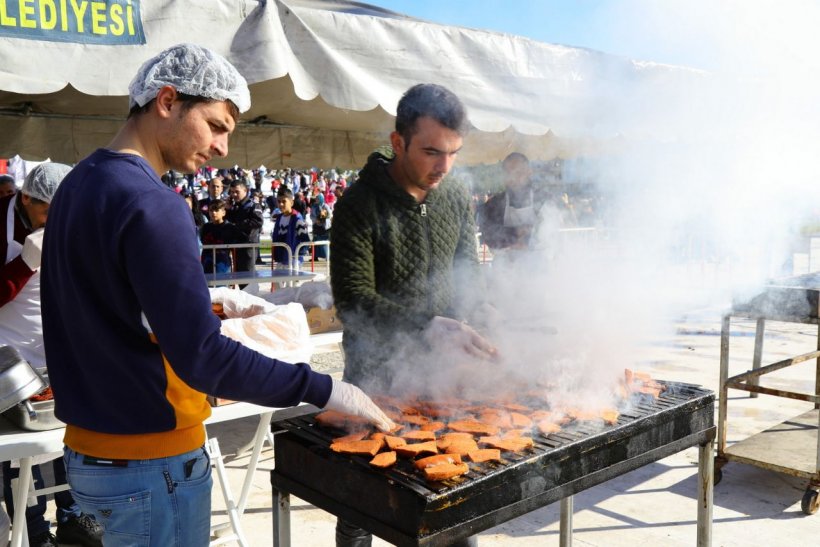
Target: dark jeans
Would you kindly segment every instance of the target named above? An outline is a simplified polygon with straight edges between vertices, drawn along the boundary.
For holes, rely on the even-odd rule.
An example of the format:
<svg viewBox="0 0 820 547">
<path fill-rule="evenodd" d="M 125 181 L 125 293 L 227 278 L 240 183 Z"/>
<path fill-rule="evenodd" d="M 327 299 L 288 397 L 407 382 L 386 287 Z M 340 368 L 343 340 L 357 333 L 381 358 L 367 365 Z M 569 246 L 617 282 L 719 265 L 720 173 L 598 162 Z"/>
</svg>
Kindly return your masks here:
<svg viewBox="0 0 820 547">
<path fill-rule="evenodd" d="M 25 508 L 27 529 L 29 537 L 33 537 L 49 531 L 50 523 L 43 518 L 46 510 L 46 496 L 37 496 L 37 504 Z M 56 515 L 58 523 L 63 523 L 71 518 L 80 516 L 80 510 L 69 490 L 54 493 L 55 503 L 57 507 Z M 19 477 L 19 468 L 11 468 L 11 462 L 7 461 L 2 463 L 3 481 L 3 493 L 8 514 L 13 519 L 14 514 L 13 497 L 11 485 L 11 479 Z M 55 484 L 66 484 L 66 473 L 63 458 L 57 458 L 51 462 L 54 469 Z M 36 465 L 31 468 L 36 489 L 44 488 L 44 483 L 40 465 Z"/>
<path fill-rule="evenodd" d="M 336 527 L 336 547 L 370 547 L 372 542 L 372 535 L 367 531 L 339 518 Z M 476 535 L 471 537 L 451 543 L 449 547 L 477 547 L 478 544 Z"/>
<path fill-rule="evenodd" d="M 235 271 L 239 272 L 248 271 L 254 271 L 255 267 L 255 261 L 258 250 L 257 248 L 239 248 L 235 250 L 236 262 L 235 267 Z"/>
</svg>

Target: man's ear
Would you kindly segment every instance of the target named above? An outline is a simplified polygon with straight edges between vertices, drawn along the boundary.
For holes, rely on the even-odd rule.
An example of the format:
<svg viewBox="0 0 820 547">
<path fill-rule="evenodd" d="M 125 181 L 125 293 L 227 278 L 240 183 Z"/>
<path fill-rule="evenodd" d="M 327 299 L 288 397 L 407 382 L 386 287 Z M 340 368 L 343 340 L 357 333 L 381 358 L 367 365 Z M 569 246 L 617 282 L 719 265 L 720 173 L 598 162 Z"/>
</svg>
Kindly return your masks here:
<svg viewBox="0 0 820 547">
<path fill-rule="evenodd" d="M 31 202 L 31 197 L 24 193 L 20 192 L 21 204 L 27 207 Z"/>
<path fill-rule="evenodd" d="M 160 89 L 156 97 L 155 106 L 157 112 L 161 117 L 165 118 L 169 117 L 172 110 L 172 108 L 178 97 L 177 91 L 173 86 L 167 85 Z"/>
<path fill-rule="evenodd" d="M 396 156 L 403 152 L 405 145 L 403 137 L 396 131 L 392 131 L 390 135 L 390 140 L 393 151 Z"/>
</svg>

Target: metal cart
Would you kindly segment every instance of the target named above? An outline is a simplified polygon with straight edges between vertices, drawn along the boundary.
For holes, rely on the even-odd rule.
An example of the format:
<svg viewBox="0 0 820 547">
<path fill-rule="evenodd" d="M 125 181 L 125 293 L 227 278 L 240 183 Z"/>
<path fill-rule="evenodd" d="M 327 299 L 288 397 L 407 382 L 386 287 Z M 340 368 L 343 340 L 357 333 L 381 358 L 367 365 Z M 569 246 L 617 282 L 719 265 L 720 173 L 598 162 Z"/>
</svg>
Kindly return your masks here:
<svg viewBox="0 0 820 547">
<path fill-rule="evenodd" d="M 817 350 L 763 366 L 761 364 L 766 320 L 816 325 L 820 326 L 820 297 L 820 288 L 808 287 L 818 280 L 816 275 L 793 279 L 783 285 L 769 287 L 763 294 L 742 305 L 735 305 L 732 311 L 723 317 L 721 331 L 720 366 L 720 384 L 718 414 L 718 441 L 715 462 L 715 483 L 719 482 L 722 477 L 721 467 L 730 461 L 739 462 L 809 480 L 801 504 L 802 511 L 808 515 L 816 513 L 820 507 L 820 413 L 820 332 L 818 329 Z M 727 447 L 727 416 L 728 392 L 730 388 L 749 392 L 752 399 L 760 393 L 815 403 L 814 409 Z M 756 327 L 752 369 L 736 376 L 728 377 L 730 322 L 732 316 L 756 319 Z M 816 359 L 815 394 L 799 393 L 759 386 L 760 376 L 808 361 Z"/>
</svg>

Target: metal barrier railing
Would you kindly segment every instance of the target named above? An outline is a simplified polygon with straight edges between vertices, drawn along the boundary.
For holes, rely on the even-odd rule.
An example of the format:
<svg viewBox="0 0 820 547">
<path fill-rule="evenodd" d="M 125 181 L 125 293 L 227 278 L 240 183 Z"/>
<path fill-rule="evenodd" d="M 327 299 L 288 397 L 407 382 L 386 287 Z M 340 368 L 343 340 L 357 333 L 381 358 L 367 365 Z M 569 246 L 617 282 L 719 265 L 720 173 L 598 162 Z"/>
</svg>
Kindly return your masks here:
<svg viewBox="0 0 820 547">
<path fill-rule="evenodd" d="M 278 263 L 279 265 L 286 266 L 291 270 L 295 269 L 293 265 L 294 263 L 294 258 L 293 251 L 289 245 L 285 243 L 281 242 L 271 242 L 271 268 L 275 269 Z M 275 259 L 275 255 L 274 248 L 280 248 L 284 249 L 287 255 L 287 264 L 281 262 L 277 263 Z"/>
<path fill-rule="evenodd" d="M 254 254 L 254 263 L 259 253 L 258 250 L 262 243 L 256 243 L 226 244 L 216 244 L 202 245 L 202 252 L 211 251 L 212 255 L 212 263 L 214 267 L 212 274 L 216 274 L 216 256 L 218 250 L 223 249 L 231 251 L 231 271 L 234 271 L 236 262 L 235 249 L 253 248 L 257 251 Z"/>
<path fill-rule="evenodd" d="M 304 242 L 297 245 L 295 253 L 293 257 L 293 268 L 297 270 L 300 269 L 299 257 L 303 248 L 311 247 L 311 272 L 315 272 L 315 247 L 320 246 L 326 247 L 326 255 L 329 269 L 330 255 L 330 240 L 320 240 L 318 241 Z"/>
<path fill-rule="evenodd" d="M 214 271 L 205 275 L 216 275 L 216 271 L 215 267 L 217 251 L 222 249 L 231 251 L 231 271 L 235 271 L 236 260 L 235 251 L 238 249 L 253 248 L 255 251 L 253 258 L 253 263 L 255 263 L 256 259 L 260 254 L 261 242 L 255 243 L 227 244 L 216 244 L 202 245 L 202 252 L 211 251 L 212 261 L 214 265 Z M 283 248 L 286 252 L 288 256 L 288 264 L 293 264 L 293 252 L 288 244 L 277 242 L 271 242 L 271 251 L 275 247 Z M 272 260 L 272 268 L 275 267 L 276 262 Z"/>
</svg>

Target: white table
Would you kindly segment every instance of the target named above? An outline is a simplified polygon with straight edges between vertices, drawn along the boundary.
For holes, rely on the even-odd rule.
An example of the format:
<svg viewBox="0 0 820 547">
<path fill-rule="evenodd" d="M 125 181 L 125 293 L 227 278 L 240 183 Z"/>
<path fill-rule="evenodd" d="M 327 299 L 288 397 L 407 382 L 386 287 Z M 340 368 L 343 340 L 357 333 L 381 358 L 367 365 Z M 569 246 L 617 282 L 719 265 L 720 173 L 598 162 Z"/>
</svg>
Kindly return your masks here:
<svg viewBox="0 0 820 547">
<path fill-rule="evenodd" d="M 63 449 L 64 428 L 42 431 L 23 431 L 4 419 L 0 419 L 0 461 L 18 459 L 20 463 L 20 471 L 17 486 L 14 490 L 14 506 L 18 509 L 15 513 L 12 525 L 11 547 L 21 547 L 26 536 L 25 509 L 30 495 L 42 495 L 69 488 L 66 484 L 39 490 L 30 490 L 32 479 L 32 465 L 34 457 L 49 454 L 61 454 Z M 258 415 L 260 419 L 253 441 L 253 452 L 249 463 L 238 504 L 234 504 L 228 488 L 225 472 L 218 454 L 217 470 L 221 486 L 229 512 L 230 524 L 236 534 L 241 536 L 241 529 L 238 524 L 238 520 L 244 510 L 253 477 L 263 445 L 269 433 L 269 425 L 273 416 L 281 412 L 288 416 L 294 409 L 278 409 L 240 402 L 213 408 L 211 416 L 205 422 L 206 426 L 212 424 Z M 314 407 L 307 406 L 304 410 L 296 409 L 301 412 L 306 412 Z M 214 438 L 208 443 L 218 448 Z"/>
<path fill-rule="evenodd" d="M 32 479 L 32 459 L 36 456 L 62 452 L 64 428 L 44 431 L 23 431 L 4 419 L 0 419 L 0 461 L 19 459 L 20 463 L 19 477 L 17 481 L 17 488 L 13 489 L 15 513 L 12 525 L 11 547 L 20 547 L 25 536 L 26 527 L 25 522 L 25 511 L 29 495 L 29 489 Z"/>
</svg>

